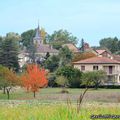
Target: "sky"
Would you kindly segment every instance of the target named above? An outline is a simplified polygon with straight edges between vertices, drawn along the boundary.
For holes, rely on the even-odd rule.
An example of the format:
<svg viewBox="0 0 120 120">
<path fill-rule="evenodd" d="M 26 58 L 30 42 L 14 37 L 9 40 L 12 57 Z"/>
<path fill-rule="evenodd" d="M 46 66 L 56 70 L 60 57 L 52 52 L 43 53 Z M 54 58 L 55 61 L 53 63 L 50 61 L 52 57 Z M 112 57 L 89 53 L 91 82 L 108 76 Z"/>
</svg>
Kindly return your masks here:
<svg viewBox="0 0 120 120">
<path fill-rule="evenodd" d="M 36 28 L 38 24 L 38 19 L 39 21 L 39 25 L 44 28 L 50 34 L 52 34 L 55 30 L 64 29 L 71 33 L 79 39 L 78 45 L 83 37 L 86 43 L 87 41 L 91 46 L 95 46 L 99 45 L 99 43 L 100 39 L 108 37 L 113 37 L 118 36 L 116 37 L 120 38 L 120 0 L 0 0 L 0 34 L 1 36 L 5 36 L 7 32 L 15 32 L 21 34 L 21 33 L 30 29 L 34 29 Z"/>
</svg>

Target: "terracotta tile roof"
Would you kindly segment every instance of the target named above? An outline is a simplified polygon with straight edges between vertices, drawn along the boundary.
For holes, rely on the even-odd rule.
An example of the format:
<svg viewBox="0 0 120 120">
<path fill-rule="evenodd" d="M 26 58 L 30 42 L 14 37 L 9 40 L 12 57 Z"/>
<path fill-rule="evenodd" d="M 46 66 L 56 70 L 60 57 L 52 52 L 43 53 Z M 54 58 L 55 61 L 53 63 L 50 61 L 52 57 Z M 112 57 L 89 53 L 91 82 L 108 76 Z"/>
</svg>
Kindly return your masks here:
<svg viewBox="0 0 120 120">
<path fill-rule="evenodd" d="M 96 50 L 99 55 L 106 51 L 107 50 Z"/>
<path fill-rule="evenodd" d="M 70 44 L 66 44 L 62 45 L 63 47 L 66 46 L 73 52 L 79 52 L 78 48 L 73 44 L 69 43 Z"/>
<path fill-rule="evenodd" d="M 120 55 L 113 55 L 114 60 L 120 61 Z"/>
<path fill-rule="evenodd" d="M 72 63 L 75 64 L 120 64 L 120 62 L 106 57 L 94 57 L 90 58 L 87 59 L 83 60 L 82 60 L 75 62 Z"/>
</svg>

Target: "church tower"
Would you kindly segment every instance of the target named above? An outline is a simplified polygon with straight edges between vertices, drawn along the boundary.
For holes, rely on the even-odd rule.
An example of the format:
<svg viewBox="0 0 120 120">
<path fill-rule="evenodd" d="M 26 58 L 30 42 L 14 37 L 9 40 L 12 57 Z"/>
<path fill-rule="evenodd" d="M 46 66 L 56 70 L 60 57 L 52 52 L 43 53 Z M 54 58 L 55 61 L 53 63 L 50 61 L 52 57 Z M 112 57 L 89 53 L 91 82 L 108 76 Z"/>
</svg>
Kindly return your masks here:
<svg viewBox="0 0 120 120">
<path fill-rule="evenodd" d="M 38 46 L 42 45 L 43 43 L 42 38 L 40 33 L 39 24 L 38 25 L 38 26 L 36 30 L 35 37 L 33 39 L 34 44 Z"/>
</svg>

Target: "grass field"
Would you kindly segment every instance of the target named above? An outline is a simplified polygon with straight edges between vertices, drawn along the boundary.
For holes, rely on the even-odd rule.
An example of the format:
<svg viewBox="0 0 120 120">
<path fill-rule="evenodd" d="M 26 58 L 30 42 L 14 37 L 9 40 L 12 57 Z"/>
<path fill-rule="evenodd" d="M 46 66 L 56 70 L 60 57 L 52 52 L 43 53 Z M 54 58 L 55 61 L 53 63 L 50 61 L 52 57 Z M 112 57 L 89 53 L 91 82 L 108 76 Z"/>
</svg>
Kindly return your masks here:
<svg viewBox="0 0 120 120">
<path fill-rule="evenodd" d="M 76 106 L 74 105 L 69 106 L 61 104 L 57 105 L 53 104 L 45 105 L 36 104 L 32 103 L 33 104 L 24 104 L 16 106 L 17 105 L 1 106 L 0 109 L 0 120 L 91 120 L 91 115 L 101 115 L 99 114 L 106 115 L 108 114 L 113 115 L 120 115 L 120 104 L 104 104 L 98 105 L 96 102 L 93 106 L 93 104 L 83 104 L 81 109 L 79 113 L 76 112 Z M 100 120 L 111 120 L 109 119 L 104 119 L 104 118 Z"/>
<path fill-rule="evenodd" d="M 81 93 L 85 90 L 83 89 L 68 89 L 69 93 L 70 94 L 62 94 L 60 93 L 61 89 L 59 88 L 47 88 L 45 89 L 41 89 L 37 94 L 36 98 L 34 100 L 32 92 L 31 94 L 22 89 L 13 90 L 10 96 L 11 100 L 7 100 L 7 96 L 2 93 L 2 91 L 0 91 L 0 120 L 90 120 L 91 115 L 101 115 L 99 114 L 106 115 L 108 114 L 113 115 L 120 115 L 120 90 L 118 89 L 97 89 L 99 90 L 90 89 L 85 96 L 84 100 L 83 101 L 82 107 L 78 115 L 76 108 L 77 99 L 79 98 L 80 93 Z M 67 101 L 68 97 L 71 101 L 71 104 L 67 105 Z M 103 120 L 111 120 L 109 119 L 100 119 Z"/>
<path fill-rule="evenodd" d="M 79 96 L 84 90 L 85 89 L 68 89 L 69 93 L 70 94 L 62 94 L 60 93 L 61 89 L 62 88 L 48 88 L 44 89 L 41 89 L 36 95 L 36 99 L 43 101 L 48 101 L 52 102 L 57 101 L 57 102 L 62 101 L 66 101 L 68 97 L 72 101 L 76 101 Z M 120 102 L 120 89 L 97 89 L 99 90 L 90 89 L 85 96 L 85 97 L 84 101 L 87 102 L 110 102 L 115 103 Z M 29 92 L 25 92 L 27 91 L 22 89 L 16 89 L 18 90 L 13 89 L 13 90 L 10 94 L 10 99 L 13 100 L 27 100 L 34 99 L 33 97 L 33 93 Z M 0 91 L 0 100 L 6 100 L 7 98 L 7 96 Z"/>
</svg>

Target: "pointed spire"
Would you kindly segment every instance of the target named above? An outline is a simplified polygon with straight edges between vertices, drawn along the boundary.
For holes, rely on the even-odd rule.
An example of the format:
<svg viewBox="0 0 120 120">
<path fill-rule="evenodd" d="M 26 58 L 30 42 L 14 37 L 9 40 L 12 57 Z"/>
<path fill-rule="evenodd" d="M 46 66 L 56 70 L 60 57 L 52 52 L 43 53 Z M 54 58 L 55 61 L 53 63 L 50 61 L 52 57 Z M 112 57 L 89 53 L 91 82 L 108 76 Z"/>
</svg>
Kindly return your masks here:
<svg viewBox="0 0 120 120">
<path fill-rule="evenodd" d="M 38 20 L 38 29 L 39 27 L 39 18 Z"/>
<path fill-rule="evenodd" d="M 36 30 L 35 38 L 41 38 L 39 26 L 39 20 L 38 22 L 38 26 Z"/>
<path fill-rule="evenodd" d="M 43 44 L 41 37 L 39 26 L 39 20 L 38 23 L 38 27 L 36 29 L 35 38 L 34 36 L 33 40 L 35 44 L 37 43 L 39 45 Z"/>
</svg>

